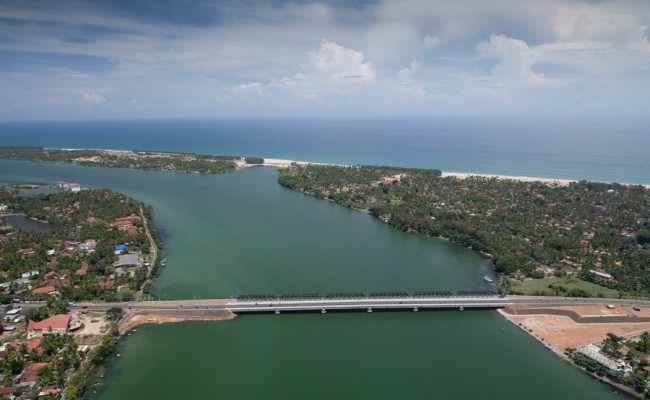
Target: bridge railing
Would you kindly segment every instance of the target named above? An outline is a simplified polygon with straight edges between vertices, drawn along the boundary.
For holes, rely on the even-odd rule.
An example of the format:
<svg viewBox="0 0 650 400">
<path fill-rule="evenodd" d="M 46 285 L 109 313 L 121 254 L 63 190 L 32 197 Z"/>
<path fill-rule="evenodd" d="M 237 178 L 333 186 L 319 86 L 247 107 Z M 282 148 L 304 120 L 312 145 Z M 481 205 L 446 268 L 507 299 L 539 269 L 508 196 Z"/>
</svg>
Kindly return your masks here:
<svg viewBox="0 0 650 400">
<path fill-rule="evenodd" d="M 450 291 L 416 291 L 411 293 L 402 291 L 371 292 L 367 295 L 362 292 L 341 292 L 327 293 L 323 295 L 316 293 L 283 294 L 279 297 L 274 294 L 242 294 L 235 297 L 236 302 L 275 302 L 310 301 L 343 300 L 351 300 L 412 299 L 436 299 L 471 298 L 498 298 L 497 292 L 488 290 L 479 290 L 477 291 L 458 291 L 455 295 Z"/>
</svg>

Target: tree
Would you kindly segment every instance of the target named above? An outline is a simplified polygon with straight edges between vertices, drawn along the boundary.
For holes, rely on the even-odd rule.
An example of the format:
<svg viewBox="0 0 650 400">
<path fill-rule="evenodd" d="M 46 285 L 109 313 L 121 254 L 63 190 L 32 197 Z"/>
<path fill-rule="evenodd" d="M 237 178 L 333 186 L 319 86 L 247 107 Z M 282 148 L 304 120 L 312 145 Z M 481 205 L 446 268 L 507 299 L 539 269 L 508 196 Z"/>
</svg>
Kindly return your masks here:
<svg viewBox="0 0 650 400">
<path fill-rule="evenodd" d="M 245 161 L 247 164 L 262 164 L 264 163 L 264 159 L 263 158 L 253 157 L 247 157 L 246 156 Z"/>
<path fill-rule="evenodd" d="M 122 308 L 120 307 L 112 307 L 106 311 L 106 314 L 112 316 L 110 317 L 115 317 L 122 316 L 124 312 Z"/>
</svg>

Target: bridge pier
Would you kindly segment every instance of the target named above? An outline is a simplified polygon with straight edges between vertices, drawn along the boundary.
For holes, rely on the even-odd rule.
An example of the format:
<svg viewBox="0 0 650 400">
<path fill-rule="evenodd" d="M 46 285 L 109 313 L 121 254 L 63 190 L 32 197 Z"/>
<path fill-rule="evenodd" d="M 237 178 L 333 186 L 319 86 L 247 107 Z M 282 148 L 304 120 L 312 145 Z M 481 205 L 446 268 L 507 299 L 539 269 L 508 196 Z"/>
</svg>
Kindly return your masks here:
<svg viewBox="0 0 650 400">
<path fill-rule="evenodd" d="M 370 308 L 367 308 L 367 312 L 370 313 L 374 312 L 373 311 L 372 308 L 368 307 Z"/>
<path fill-rule="evenodd" d="M 275 312 L 275 316 L 276 315 L 280 314 L 280 310 L 275 310 L 274 314 Z"/>
<path fill-rule="evenodd" d="M 321 312 L 321 314 L 326 314 L 327 312 L 327 310 L 326 309 L 322 309 Z"/>
<path fill-rule="evenodd" d="M 465 307 L 462 306 L 458 307 L 459 312 L 460 311 L 463 311 L 465 309 L 463 308 Z"/>
<path fill-rule="evenodd" d="M 414 312 L 418 312 L 419 311 L 418 307 L 414 307 L 413 310 Z"/>
</svg>

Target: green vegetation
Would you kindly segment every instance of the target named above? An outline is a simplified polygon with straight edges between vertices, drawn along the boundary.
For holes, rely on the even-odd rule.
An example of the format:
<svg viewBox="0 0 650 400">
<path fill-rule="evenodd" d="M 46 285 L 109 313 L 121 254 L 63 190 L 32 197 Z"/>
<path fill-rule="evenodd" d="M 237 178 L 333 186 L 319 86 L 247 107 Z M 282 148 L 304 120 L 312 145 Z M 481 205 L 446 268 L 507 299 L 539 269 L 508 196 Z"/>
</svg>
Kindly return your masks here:
<svg viewBox="0 0 650 400">
<path fill-rule="evenodd" d="M 264 159 L 263 158 L 253 157 L 247 157 L 246 156 L 245 161 L 247 164 L 262 164 L 264 163 Z"/>
<path fill-rule="evenodd" d="M 108 167 L 127 168 L 162 171 L 171 171 L 181 173 L 216 174 L 234 171 L 236 167 L 234 160 L 239 160 L 241 157 L 231 156 L 215 156 L 192 153 L 175 153 L 146 150 L 135 150 L 131 152 L 98 150 L 74 150 L 48 149 L 37 147 L 0 146 L 0 158 L 16 159 L 38 161 L 75 163 L 79 165 Z"/>
<path fill-rule="evenodd" d="M 521 281 L 512 281 L 510 293 L 521 295 L 549 296 L 586 297 L 613 298 L 619 298 L 619 291 L 611 289 L 589 282 L 574 278 L 562 278 L 550 277 L 552 278 L 536 279 Z"/>
<path fill-rule="evenodd" d="M 628 340 L 611 333 L 608 333 L 601 347 L 601 352 L 612 359 L 624 361 L 632 368 L 632 373 L 626 376 L 619 372 L 613 372 L 597 362 L 588 358 L 572 349 L 566 349 L 575 363 L 583 367 L 588 371 L 601 377 L 605 377 L 612 381 L 629 387 L 638 393 L 644 393 L 647 389 L 647 381 L 649 377 L 650 371 L 648 359 L 650 356 L 650 332 L 645 332 L 639 337 Z"/>
<path fill-rule="evenodd" d="M 576 277 L 612 290 L 650 296 L 650 250 L 647 246 L 650 235 L 650 195 L 643 186 L 597 183 L 582 181 L 564 186 L 539 182 L 524 182 L 504 179 L 473 177 L 460 180 L 453 177 L 441 177 L 440 171 L 368 166 L 352 166 L 295 165 L 280 171 L 279 183 L 290 188 L 353 208 L 365 210 L 399 230 L 415 234 L 446 238 L 487 254 L 493 259 L 496 270 L 514 279 L 557 277 Z M 572 287 L 565 293 L 577 295 L 599 294 L 591 288 Z M 502 290 L 508 290 L 508 285 L 501 285 Z M 537 288 L 548 293 L 548 284 L 545 289 Z"/>
<path fill-rule="evenodd" d="M 0 376 L 4 379 L 1 383 L 5 387 L 14 387 L 13 394 L 25 398 L 35 398 L 41 389 L 47 387 L 62 387 L 69 376 L 71 370 L 78 368 L 81 364 L 82 358 L 77 349 L 77 345 L 72 335 L 48 335 L 39 340 L 29 342 L 29 344 L 14 342 L 6 346 L 5 355 L 0 361 Z M 34 387 L 21 385 L 21 382 L 33 379 L 32 373 L 38 373 Z"/>
<path fill-rule="evenodd" d="M 68 301 L 103 299 L 109 301 L 131 298 L 141 287 L 146 277 L 146 269 L 142 267 L 116 267 L 112 264 L 119 260 L 114 250 L 117 245 L 126 245 L 121 254 L 132 253 L 138 261 L 137 252 L 148 253 L 151 249 L 140 215 L 141 207 L 145 218 L 150 218 L 153 210 L 129 197 L 106 189 L 98 190 L 83 190 L 77 193 L 62 191 L 57 193 L 25 196 L 16 191 L 0 188 L 0 204 L 7 206 L 7 213 L 22 213 L 27 217 L 47 222 L 50 232 L 46 234 L 11 227 L 0 213 L 0 273 L 0 282 L 9 283 L 8 292 L 0 297 L 0 301 L 7 303 L 13 300 L 61 300 L 57 303 L 64 308 Z M 156 231 L 151 230 L 154 239 Z"/>
</svg>

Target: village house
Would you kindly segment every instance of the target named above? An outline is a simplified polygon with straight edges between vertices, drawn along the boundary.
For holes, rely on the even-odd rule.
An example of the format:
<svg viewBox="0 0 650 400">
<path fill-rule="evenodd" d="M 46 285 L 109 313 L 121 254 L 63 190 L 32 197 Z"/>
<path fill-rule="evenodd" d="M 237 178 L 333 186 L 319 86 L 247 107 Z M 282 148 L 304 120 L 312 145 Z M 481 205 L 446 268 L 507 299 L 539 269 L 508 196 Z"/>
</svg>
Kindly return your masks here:
<svg viewBox="0 0 650 400">
<path fill-rule="evenodd" d="M 31 339 L 35 337 L 54 334 L 64 334 L 68 332 L 71 316 L 63 314 L 59 314 L 39 322 L 29 321 L 27 329 L 27 338 Z"/>
<path fill-rule="evenodd" d="M 32 291 L 33 294 L 38 295 L 47 294 L 54 295 L 58 295 L 59 293 L 54 286 L 44 286 L 46 287 L 37 288 Z"/>
</svg>

